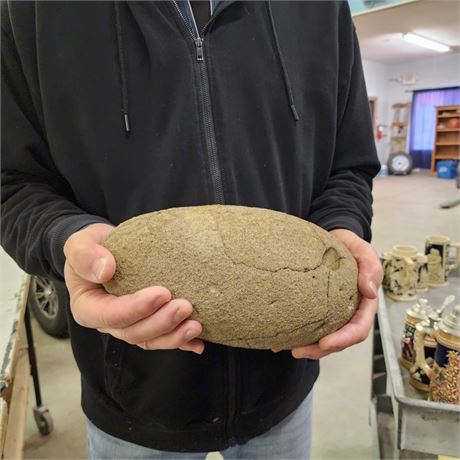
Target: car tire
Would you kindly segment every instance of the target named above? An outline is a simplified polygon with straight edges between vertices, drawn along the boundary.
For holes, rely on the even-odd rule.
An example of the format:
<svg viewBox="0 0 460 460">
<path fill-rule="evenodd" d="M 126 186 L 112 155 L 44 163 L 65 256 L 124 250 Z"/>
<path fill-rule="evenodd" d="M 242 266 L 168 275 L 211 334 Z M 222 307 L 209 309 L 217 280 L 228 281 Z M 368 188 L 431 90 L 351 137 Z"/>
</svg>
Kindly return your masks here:
<svg viewBox="0 0 460 460">
<path fill-rule="evenodd" d="M 43 330 L 49 335 L 60 338 L 68 337 L 67 311 L 69 303 L 68 293 L 64 285 L 39 276 L 33 276 L 31 280 L 28 299 L 28 305 Z"/>
<path fill-rule="evenodd" d="M 393 175 L 407 175 L 411 173 L 413 166 L 413 159 L 408 153 L 404 152 L 397 152 L 389 155 L 388 164 L 387 163 L 389 173 Z"/>
</svg>

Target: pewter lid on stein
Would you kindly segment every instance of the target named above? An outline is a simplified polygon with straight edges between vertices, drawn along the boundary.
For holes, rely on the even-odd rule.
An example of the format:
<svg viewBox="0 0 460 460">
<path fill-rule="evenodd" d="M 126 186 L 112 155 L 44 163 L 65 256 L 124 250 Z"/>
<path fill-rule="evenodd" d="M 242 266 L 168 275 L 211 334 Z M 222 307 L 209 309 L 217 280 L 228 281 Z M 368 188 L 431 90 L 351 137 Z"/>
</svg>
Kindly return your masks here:
<svg viewBox="0 0 460 460">
<path fill-rule="evenodd" d="M 429 304 L 428 300 L 425 298 L 420 298 L 417 302 L 406 310 L 406 313 L 411 316 L 422 320 L 426 318 L 427 318 L 427 316 L 432 310 L 431 306 Z"/>
<path fill-rule="evenodd" d="M 429 335 L 433 335 L 435 327 L 439 322 L 441 318 L 436 312 L 427 315 L 427 317 L 423 320 L 417 324 L 416 329 L 419 330 L 423 331 L 427 334 Z"/>
<path fill-rule="evenodd" d="M 441 316 L 446 307 L 450 305 L 451 303 L 455 301 L 455 297 L 454 295 L 450 295 L 445 298 L 445 299 L 441 306 L 427 315 L 431 322 L 436 323 L 440 322 L 442 318 Z"/>
<path fill-rule="evenodd" d="M 452 310 L 449 315 L 442 319 L 438 326 L 439 329 L 448 334 L 455 336 L 460 336 L 460 304 L 457 304 Z"/>
<path fill-rule="evenodd" d="M 445 299 L 441 306 L 435 310 L 432 307 L 427 314 L 426 318 L 419 323 L 416 327 L 419 330 L 424 330 L 427 334 L 432 335 L 434 334 L 434 329 L 439 326 L 439 324 L 442 319 L 441 315 L 445 308 L 452 303 L 455 299 L 455 295 L 448 295 Z M 420 298 L 419 303 L 421 299 Z"/>
</svg>

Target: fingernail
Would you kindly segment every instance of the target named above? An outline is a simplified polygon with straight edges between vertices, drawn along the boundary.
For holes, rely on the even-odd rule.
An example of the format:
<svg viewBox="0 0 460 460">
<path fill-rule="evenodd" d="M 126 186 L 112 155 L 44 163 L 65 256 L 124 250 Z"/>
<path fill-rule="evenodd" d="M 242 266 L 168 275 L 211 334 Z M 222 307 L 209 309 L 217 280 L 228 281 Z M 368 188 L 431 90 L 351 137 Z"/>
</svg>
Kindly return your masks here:
<svg viewBox="0 0 460 460">
<path fill-rule="evenodd" d="M 101 278 L 107 262 L 105 258 L 102 258 L 95 261 L 92 266 L 92 272 L 96 280 L 96 281 L 100 281 Z"/>
<path fill-rule="evenodd" d="M 202 354 L 204 350 L 202 349 L 200 350 L 193 350 L 193 352 L 199 355 L 200 355 Z"/>
<path fill-rule="evenodd" d="M 370 281 L 369 284 L 369 286 L 375 296 L 377 296 L 378 290 L 377 292 L 377 288 L 374 282 Z"/>
</svg>

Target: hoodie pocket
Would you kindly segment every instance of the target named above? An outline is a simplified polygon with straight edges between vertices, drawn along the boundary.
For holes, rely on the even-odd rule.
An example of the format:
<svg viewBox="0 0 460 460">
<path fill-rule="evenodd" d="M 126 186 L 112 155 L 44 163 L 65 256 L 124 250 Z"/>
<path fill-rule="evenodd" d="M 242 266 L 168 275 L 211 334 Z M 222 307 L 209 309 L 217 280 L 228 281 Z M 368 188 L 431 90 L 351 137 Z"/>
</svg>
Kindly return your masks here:
<svg viewBox="0 0 460 460">
<path fill-rule="evenodd" d="M 107 364 L 107 371 L 110 372 L 108 388 L 113 399 L 126 415 L 158 430 L 165 431 L 187 431 L 200 430 L 210 424 L 223 423 L 226 408 L 223 376 L 224 376 L 222 353 L 221 347 L 206 344 L 206 351 L 200 356 L 193 353 L 176 350 L 166 350 L 146 351 L 126 343 L 119 352 L 114 338 L 108 348 L 109 357 L 118 356 L 121 360 L 116 359 Z"/>
</svg>

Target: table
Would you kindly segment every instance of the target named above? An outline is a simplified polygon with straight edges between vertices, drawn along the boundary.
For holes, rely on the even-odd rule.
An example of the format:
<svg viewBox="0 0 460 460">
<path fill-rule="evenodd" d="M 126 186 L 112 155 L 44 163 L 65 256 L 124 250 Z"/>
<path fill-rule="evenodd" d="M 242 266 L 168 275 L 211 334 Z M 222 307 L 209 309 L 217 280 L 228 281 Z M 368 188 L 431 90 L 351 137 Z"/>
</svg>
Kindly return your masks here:
<svg viewBox="0 0 460 460">
<path fill-rule="evenodd" d="M 405 311 L 413 302 L 396 302 L 385 296 L 381 289 L 380 294 L 380 303 L 374 331 L 372 385 L 370 412 L 370 421 L 374 435 L 374 458 L 436 458 L 441 455 L 460 457 L 460 405 L 447 404 L 427 401 L 426 396 L 413 388 L 409 383 L 409 373 L 399 362 L 402 333 L 404 325 Z M 460 303 L 460 279 L 451 277 L 448 286 L 441 288 L 431 288 L 420 296 L 428 299 L 433 306 L 439 307 L 447 295 L 452 294 L 456 296 L 455 304 Z M 450 305 L 448 312 L 454 306 Z"/>
<path fill-rule="evenodd" d="M 29 312 L 27 306 L 27 301 L 30 282 L 30 277 L 17 267 L 14 261 L 2 251 L 0 267 L 0 313 L 1 317 L 0 326 L 0 458 L 22 458 L 23 445 L 30 376 L 32 374 L 37 405 L 34 409 L 34 417 L 41 434 L 47 434 L 53 430 L 52 420 L 48 410 L 42 403 L 41 398 L 36 358 Z M 24 330 L 26 334 L 26 346 L 23 340 Z"/>
</svg>

